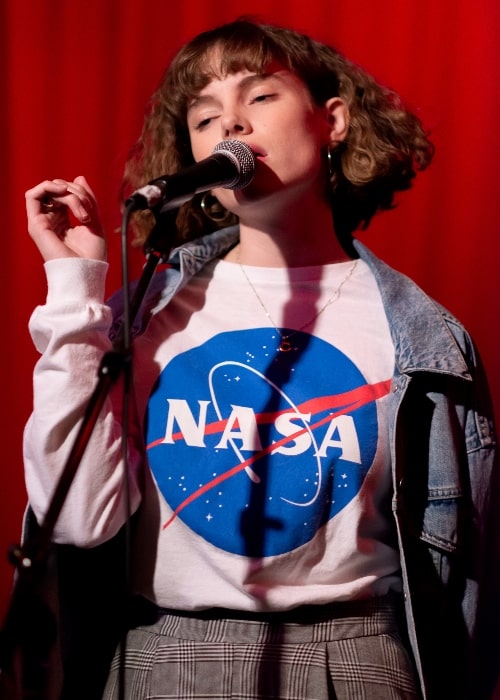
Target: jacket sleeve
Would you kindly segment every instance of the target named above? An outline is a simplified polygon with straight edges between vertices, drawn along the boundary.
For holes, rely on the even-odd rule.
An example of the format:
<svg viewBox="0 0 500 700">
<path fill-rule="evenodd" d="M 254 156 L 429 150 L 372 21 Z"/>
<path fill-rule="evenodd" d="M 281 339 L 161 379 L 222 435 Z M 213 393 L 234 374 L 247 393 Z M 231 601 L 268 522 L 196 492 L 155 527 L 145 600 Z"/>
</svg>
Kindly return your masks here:
<svg viewBox="0 0 500 700">
<path fill-rule="evenodd" d="M 51 261 L 45 264 L 48 284 L 46 304 L 36 308 L 30 320 L 29 328 L 34 343 L 41 356 L 35 367 L 33 411 L 25 428 L 23 445 L 26 483 L 29 501 L 38 521 L 42 521 L 79 429 L 90 397 L 97 383 L 99 368 L 104 354 L 112 348 L 108 335 L 112 320 L 111 311 L 103 302 L 107 263 L 71 258 Z M 127 483 L 124 477 L 121 440 L 122 384 L 121 378 L 114 385 L 105 401 L 94 430 L 89 440 L 56 525 L 53 538 L 55 542 L 90 547 L 108 540 L 118 532 L 129 514 L 136 510 L 140 502 L 139 473 L 141 450 L 132 438 L 127 461 Z"/>
<path fill-rule="evenodd" d="M 498 455 L 498 448 L 490 390 L 480 355 L 470 336 L 460 324 L 448 318 L 453 332 L 467 362 L 472 379 L 466 403 L 464 431 L 470 498 L 469 520 L 464 526 L 465 561 L 466 581 L 464 588 L 464 617 L 468 625 L 471 642 L 468 658 L 469 670 L 467 693 L 466 697 L 488 700 L 494 697 L 494 689 L 500 679 L 499 647 L 500 619 L 500 467 Z"/>
<path fill-rule="evenodd" d="M 469 471 L 473 503 L 472 516 L 475 525 L 472 529 L 474 536 L 469 543 L 472 555 L 474 578 L 477 582 L 476 610 L 472 632 L 473 644 L 472 648 L 470 693 L 472 697 L 489 699 L 497 696 L 495 692 L 500 692 L 500 486 L 500 464 L 489 388 L 481 361 L 475 349 L 471 347 L 474 371 L 474 383 L 471 401 L 472 406 L 467 417 L 466 434 Z"/>
</svg>

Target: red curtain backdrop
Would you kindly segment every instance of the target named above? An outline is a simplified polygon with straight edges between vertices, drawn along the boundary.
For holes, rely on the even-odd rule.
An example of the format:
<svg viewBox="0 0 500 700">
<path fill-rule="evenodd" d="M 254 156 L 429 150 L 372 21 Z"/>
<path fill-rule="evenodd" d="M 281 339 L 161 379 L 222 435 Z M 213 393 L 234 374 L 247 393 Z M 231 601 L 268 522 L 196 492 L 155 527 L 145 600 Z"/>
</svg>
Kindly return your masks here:
<svg viewBox="0 0 500 700">
<path fill-rule="evenodd" d="M 44 178 L 86 176 L 97 193 L 110 242 L 110 291 L 120 284 L 118 191 L 125 154 L 139 133 L 144 106 L 174 51 L 197 32 L 245 14 L 296 28 L 337 46 L 382 81 L 398 90 L 430 127 L 436 147 L 435 163 L 418 178 L 413 190 L 402 195 L 399 209 L 381 215 L 361 238 L 389 263 L 408 274 L 464 322 L 475 338 L 486 364 L 498 416 L 500 412 L 500 372 L 498 364 L 499 234 L 498 178 L 500 104 L 498 91 L 499 9 L 498 0 L 314 0 L 239 0 L 22 0 L 0 0 L 0 110 L 2 231 L 0 263 L 2 297 L 1 392 L 2 459 L 0 501 L 0 614 L 4 618 L 13 572 L 6 559 L 9 545 L 19 541 L 21 520 L 26 501 L 22 460 L 22 429 L 31 409 L 31 375 L 36 356 L 26 329 L 33 306 L 44 302 L 45 284 L 41 261 L 25 230 L 24 191 Z M 133 253 L 132 268 L 138 272 L 143 256 Z"/>
</svg>

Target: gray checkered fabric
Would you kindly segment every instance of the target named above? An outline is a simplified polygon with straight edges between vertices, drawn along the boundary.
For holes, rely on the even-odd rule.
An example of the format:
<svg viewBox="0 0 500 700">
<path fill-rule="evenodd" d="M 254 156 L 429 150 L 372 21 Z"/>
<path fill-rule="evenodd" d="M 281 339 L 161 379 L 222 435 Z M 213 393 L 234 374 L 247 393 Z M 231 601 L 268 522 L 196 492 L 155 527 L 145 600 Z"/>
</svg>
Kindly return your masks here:
<svg viewBox="0 0 500 700">
<path fill-rule="evenodd" d="M 370 601 L 336 604 L 325 609 L 330 615 L 313 623 L 227 618 L 202 619 L 168 613 L 162 615 L 155 624 L 139 627 L 129 632 L 125 653 L 124 700 L 261 700 L 325 700 L 335 698 L 341 700 L 388 700 L 420 698 L 412 662 L 400 638 L 393 604 L 387 598 Z M 103 700 L 119 700 L 120 656 L 116 653 Z"/>
</svg>

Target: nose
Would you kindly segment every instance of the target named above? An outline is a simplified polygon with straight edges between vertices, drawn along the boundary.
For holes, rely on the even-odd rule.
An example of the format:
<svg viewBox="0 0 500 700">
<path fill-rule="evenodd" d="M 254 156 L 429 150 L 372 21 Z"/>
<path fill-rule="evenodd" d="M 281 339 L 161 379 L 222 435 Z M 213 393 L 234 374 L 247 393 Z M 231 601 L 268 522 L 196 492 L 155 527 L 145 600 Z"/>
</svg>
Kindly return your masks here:
<svg viewBox="0 0 500 700">
<path fill-rule="evenodd" d="M 249 133 L 250 129 L 250 125 L 247 119 L 242 114 L 238 114 L 233 109 L 223 115 L 221 121 L 222 137 L 226 139 L 232 136 Z"/>
</svg>

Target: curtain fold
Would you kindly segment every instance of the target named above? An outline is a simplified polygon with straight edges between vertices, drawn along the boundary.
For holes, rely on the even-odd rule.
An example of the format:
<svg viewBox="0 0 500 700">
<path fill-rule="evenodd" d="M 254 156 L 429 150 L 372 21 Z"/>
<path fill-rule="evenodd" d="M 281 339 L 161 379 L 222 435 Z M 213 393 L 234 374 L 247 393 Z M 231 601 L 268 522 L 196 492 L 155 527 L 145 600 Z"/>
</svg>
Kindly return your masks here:
<svg viewBox="0 0 500 700">
<path fill-rule="evenodd" d="M 110 292 L 120 284 L 119 213 L 118 196 L 121 172 L 128 149 L 139 135 L 144 107 L 171 56 L 181 44 L 200 31 L 244 14 L 301 30 L 334 45 L 400 93 L 430 127 L 436 148 L 435 163 L 417 179 L 413 190 L 401 195 L 399 208 L 378 217 L 360 238 L 387 262 L 414 278 L 424 289 L 455 313 L 472 332 L 485 362 L 497 410 L 500 416 L 500 371 L 496 357 L 499 340 L 499 218 L 497 170 L 500 143 L 497 116 L 499 112 L 498 65 L 500 38 L 500 9 L 496 0 L 424 0 L 403 3 L 398 0 L 303 1 L 257 0 L 226 1 L 192 0 L 188 4 L 158 0 L 4 0 L 0 1 L 1 179 L 3 229 L 0 268 L 3 292 L 2 397 L 1 417 L 3 454 L 0 517 L 0 616 L 6 609 L 13 571 L 7 561 L 7 546 L 18 541 L 25 500 L 21 447 L 23 426 L 31 410 L 31 373 L 37 357 L 26 330 L 33 306 L 44 302 L 45 284 L 41 260 L 26 233 L 23 192 L 43 179 L 85 174 L 97 194 L 110 243 Z M 138 275 L 143 256 L 136 250 L 132 255 L 132 270 Z"/>
</svg>

